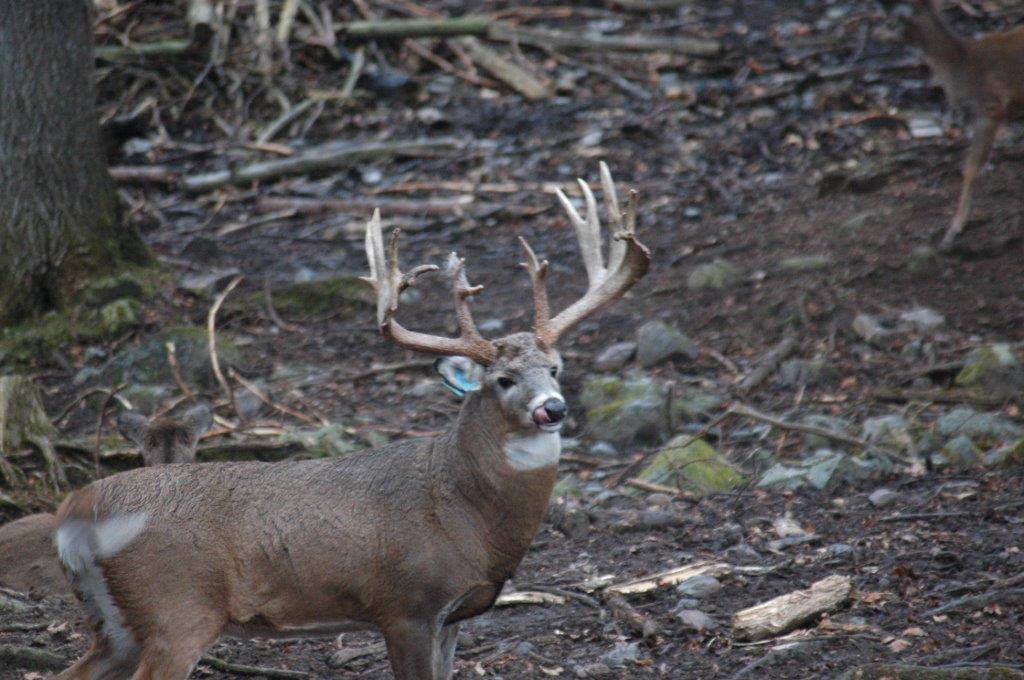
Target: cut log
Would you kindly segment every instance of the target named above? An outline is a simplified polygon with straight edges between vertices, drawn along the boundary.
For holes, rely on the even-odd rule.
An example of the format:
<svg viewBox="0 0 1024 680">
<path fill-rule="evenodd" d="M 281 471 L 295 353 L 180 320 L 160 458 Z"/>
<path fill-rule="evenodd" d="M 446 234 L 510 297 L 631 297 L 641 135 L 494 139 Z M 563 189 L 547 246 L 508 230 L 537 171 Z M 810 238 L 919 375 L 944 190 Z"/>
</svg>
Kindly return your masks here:
<svg viewBox="0 0 1024 680">
<path fill-rule="evenodd" d="M 732 618 L 732 628 L 736 639 L 755 641 L 777 636 L 811 621 L 822 614 L 833 611 L 848 599 L 852 590 L 851 580 L 844 576 L 834 575 L 812 584 L 810 588 L 789 593 L 736 613 Z"/>
<path fill-rule="evenodd" d="M 560 604 L 565 604 L 567 598 L 550 593 L 538 591 L 520 591 L 518 592 L 504 593 L 499 596 L 495 602 L 495 607 L 501 607 L 521 605 Z"/>
</svg>

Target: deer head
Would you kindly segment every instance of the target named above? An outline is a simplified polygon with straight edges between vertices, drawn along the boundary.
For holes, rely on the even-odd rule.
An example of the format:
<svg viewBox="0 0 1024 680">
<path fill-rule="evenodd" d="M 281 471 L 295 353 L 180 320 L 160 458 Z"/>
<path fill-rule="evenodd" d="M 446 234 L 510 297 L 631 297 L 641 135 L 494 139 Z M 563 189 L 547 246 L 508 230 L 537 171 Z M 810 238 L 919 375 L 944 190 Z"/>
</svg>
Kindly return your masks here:
<svg viewBox="0 0 1024 680">
<path fill-rule="evenodd" d="M 196 404 L 176 418 L 155 418 L 151 420 L 142 414 L 131 411 L 120 414 L 117 420 L 118 431 L 127 439 L 139 447 L 146 465 L 195 462 L 195 452 L 200 438 L 213 423 L 213 412 L 207 404 Z"/>
<path fill-rule="evenodd" d="M 596 198 L 586 182 L 578 180 L 586 204 L 585 215 L 581 217 L 567 196 L 558 189 L 557 196 L 575 230 L 588 279 L 587 293 L 552 319 L 545 285 L 549 262 L 540 260 L 525 239 L 519 238 L 527 259 L 521 266 L 527 270 L 533 287 L 534 331 L 514 334 L 488 341 L 478 332 L 469 308 L 469 298 L 480 293 L 484 287 L 469 284 L 463 259 L 453 252 L 449 257 L 446 269 L 451 280 L 454 305 L 460 333 L 457 339 L 409 331 L 396 320 L 399 295 L 423 274 L 439 269 L 433 265 L 419 265 L 406 274 L 399 270 L 397 244 L 400 230 L 393 230 L 386 255 L 378 210 L 367 224 L 366 247 L 371 275 L 362 279 L 374 287 L 377 298 L 377 321 L 382 333 L 397 345 L 420 352 L 447 355 L 434 364 L 448 387 L 460 395 L 468 393 L 497 405 L 507 432 L 521 435 L 559 432 L 568 410 L 557 380 L 563 363 L 554 345 L 563 333 L 623 295 L 649 269 L 650 251 L 635 238 L 636 212 L 635 192 L 631 193 L 628 210 L 621 212 L 614 182 L 605 163 L 600 164 L 601 181 L 612 237 L 607 265 L 602 250 L 602 238 Z"/>
</svg>

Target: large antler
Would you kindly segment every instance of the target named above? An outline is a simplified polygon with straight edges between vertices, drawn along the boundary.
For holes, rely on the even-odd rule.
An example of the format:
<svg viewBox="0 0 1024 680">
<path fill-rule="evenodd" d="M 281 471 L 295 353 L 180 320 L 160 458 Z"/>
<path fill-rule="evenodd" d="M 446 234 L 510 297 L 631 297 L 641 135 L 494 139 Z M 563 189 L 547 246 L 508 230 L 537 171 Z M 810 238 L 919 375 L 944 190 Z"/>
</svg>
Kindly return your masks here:
<svg viewBox="0 0 1024 680">
<path fill-rule="evenodd" d="M 404 275 L 398 268 L 398 229 L 394 230 L 389 241 L 386 261 L 379 209 L 375 211 L 366 228 L 366 248 L 371 276 L 360 278 L 374 288 L 377 299 L 377 321 L 382 333 L 400 346 L 424 353 L 465 356 L 483 365 L 493 363 L 497 353 L 493 345 L 481 336 L 474 323 L 468 305 L 468 298 L 482 291 L 483 286 L 470 286 L 464 271 L 464 261 L 453 252 L 449 258 L 448 269 L 452 279 L 454 301 L 461 337 L 451 338 L 431 335 L 407 330 L 395 320 L 399 295 L 421 275 L 439 269 L 434 265 L 420 265 Z"/>
<path fill-rule="evenodd" d="M 626 214 L 620 211 L 615 185 L 606 164 L 600 162 L 600 175 L 612 233 L 608 266 L 604 265 L 600 228 L 596 200 L 589 186 L 581 179 L 577 180 L 586 202 L 586 219 L 582 218 L 562 191 L 556 189 L 556 194 L 575 229 L 588 278 L 588 290 L 584 296 L 552 319 L 550 313 L 545 283 L 548 266 L 547 261 L 540 261 L 524 239 L 519 238 L 527 254 L 527 262 L 521 265 L 528 271 L 533 288 L 535 320 L 534 325 L 538 343 L 543 347 L 549 348 L 570 328 L 620 297 L 647 273 L 651 259 L 650 251 L 636 239 L 636 192 L 631 192 Z"/>
</svg>

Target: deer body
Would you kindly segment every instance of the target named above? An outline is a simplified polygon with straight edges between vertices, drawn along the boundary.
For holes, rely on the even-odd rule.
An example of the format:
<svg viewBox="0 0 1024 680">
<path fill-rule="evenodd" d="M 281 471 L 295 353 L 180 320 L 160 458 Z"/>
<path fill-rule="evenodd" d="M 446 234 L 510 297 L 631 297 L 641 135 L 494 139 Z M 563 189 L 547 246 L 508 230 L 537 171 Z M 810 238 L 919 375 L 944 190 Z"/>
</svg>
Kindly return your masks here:
<svg viewBox="0 0 1024 680">
<path fill-rule="evenodd" d="M 942 249 L 949 249 L 957 235 L 963 230 L 970 216 L 974 184 L 989 154 L 997 133 L 1005 121 L 1024 116 L 1024 28 L 972 38 L 957 36 L 944 20 L 936 0 L 917 0 L 917 16 L 907 21 L 908 39 L 920 49 L 936 83 L 941 86 L 950 104 L 962 113 L 973 129 L 963 171 L 963 182 L 956 213 L 941 242 Z"/>
<path fill-rule="evenodd" d="M 54 535 L 57 528 L 57 519 L 53 513 L 37 513 L 0 526 L 0 584 L 17 590 L 32 591 L 46 595 L 70 595 L 67 580 L 61 568 L 54 546 Z M 124 436 L 139 444 L 145 465 L 194 462 L 199 437 L 209 426 L 213 415 L 207 406 L 201 405 L 188 410 L 181 418 L 156 418 L 151 420 L 138 413 L 123 413 L 117 421 Z"/>
<path fill-rule="evenodd" d="M 449 261 L 460 337 L 446 338 L 406 330 L 395 319 L 399 294 L 419 275 L 436 267 L 421 266 L 404 275 L 398 268 L 396 231 L 386 259 L 378 213 L 367 226 L 367 251 L 382 333 L 403 347 L 445 356 L 435 364 L 449 386 L 468 395 L 452 428 L 435 438 L 405 440 L 368 452 L 333 460 L 172 466 L 132 471 L 100 481 L 70 496 L 59 511 L 58 551 L 93 628 L 93 644 L 87 655 L 60 676 L 64 680 L 130 677 L 182 680 L 218 635 L 305 635 L 373 627 L 383 632 L 393 672 L 399 680 L 446 680 L 451 677 L 458 623 L 489 609 L 525 554 L 544 515 L 555 480 L 566 406 L 557 381 L 562 362 L 553 345 L 561 333 L 622 295 L 646 272 L 650 253 L 634 238 L 635 214 L 632 204 L 623 223 L 610 175 L 602 163 L 602 177 L 611 220 L 618 228 L 605 269 L 594 196 L 581 181 L 587 204 L 586 221 L 559 195 L 577 229 L 590 284 L 585 296 L 551 319 L 544 284 L 547 268 L 524 243 L 534 295 L 535 331 L 487 341 L 476 331 L 466 300 L 481 290 L 468 284 L 461 260 L 453 254 Z"/>
</svg>

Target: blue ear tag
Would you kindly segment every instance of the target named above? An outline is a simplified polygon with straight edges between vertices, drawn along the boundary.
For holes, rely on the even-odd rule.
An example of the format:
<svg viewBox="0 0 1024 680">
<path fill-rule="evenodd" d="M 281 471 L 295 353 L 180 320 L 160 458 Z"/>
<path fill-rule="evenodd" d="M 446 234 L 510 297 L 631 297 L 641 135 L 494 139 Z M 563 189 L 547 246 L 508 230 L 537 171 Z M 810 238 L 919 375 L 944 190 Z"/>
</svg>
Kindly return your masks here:
<svg viewBox="0 0 1024 680">
<path fill-rule="evenodd" d="M 464 397 L 466 392 L 475 391 L 480 388 L 480 384 L 469 379 L 463 370 L 456 368 L 454 372 L 454 383 L 450 382 L 446 377 L 442 376 L 442 383 L 447 389 L 460 398 Z"/>
</svg>

